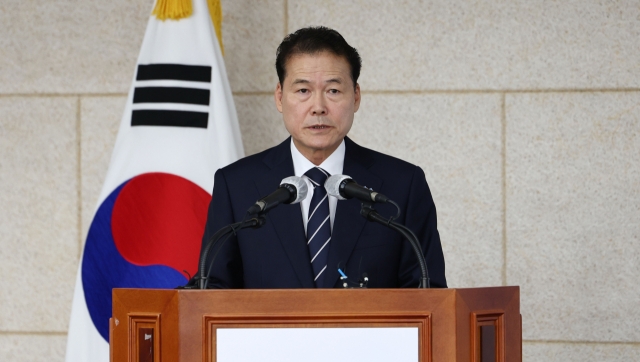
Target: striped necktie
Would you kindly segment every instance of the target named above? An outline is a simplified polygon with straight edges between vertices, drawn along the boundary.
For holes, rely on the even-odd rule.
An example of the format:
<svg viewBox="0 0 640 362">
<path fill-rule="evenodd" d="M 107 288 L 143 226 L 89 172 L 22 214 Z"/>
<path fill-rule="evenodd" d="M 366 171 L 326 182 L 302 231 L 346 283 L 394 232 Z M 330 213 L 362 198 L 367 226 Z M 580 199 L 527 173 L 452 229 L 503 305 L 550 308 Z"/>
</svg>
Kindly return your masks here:
<svg viewBox="0 0 640 362">
<path fill-rule="evenodd" d="M 314 275 L 314 280 L 316 287 L 323 285 L 322 281 L 326 271 L 329 247 L 328 246 L 331 239 L 331 232 L 330 215 L 328 197 L 324 184 L 329 175 L 328 172 L 318 167 L 313 167 L 304 174 L 311 182 L 314 186 L 314 190 L 308 213 L 307 232 L 308 247 L 310 252 L 311 262 Z"/>
</svg>

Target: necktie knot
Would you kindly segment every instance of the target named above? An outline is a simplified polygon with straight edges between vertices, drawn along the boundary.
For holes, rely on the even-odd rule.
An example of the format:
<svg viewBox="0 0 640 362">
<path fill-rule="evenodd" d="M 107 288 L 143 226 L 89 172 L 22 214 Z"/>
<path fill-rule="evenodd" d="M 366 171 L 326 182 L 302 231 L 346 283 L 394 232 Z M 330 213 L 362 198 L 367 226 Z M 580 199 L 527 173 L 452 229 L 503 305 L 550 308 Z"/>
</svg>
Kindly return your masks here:
<svg viewBox="0 0 640 362">
<path fill-rule="evenodd" d="M 324 186 L 325 181 L 326 181 L 329 176 L 329 173 L 323 169 L 319 167 L 314 167 L 310 169 L 304 174 L 310 181 L 311 181 L 314 186 L 315 187 L 320 186 Z"/>
</svg>

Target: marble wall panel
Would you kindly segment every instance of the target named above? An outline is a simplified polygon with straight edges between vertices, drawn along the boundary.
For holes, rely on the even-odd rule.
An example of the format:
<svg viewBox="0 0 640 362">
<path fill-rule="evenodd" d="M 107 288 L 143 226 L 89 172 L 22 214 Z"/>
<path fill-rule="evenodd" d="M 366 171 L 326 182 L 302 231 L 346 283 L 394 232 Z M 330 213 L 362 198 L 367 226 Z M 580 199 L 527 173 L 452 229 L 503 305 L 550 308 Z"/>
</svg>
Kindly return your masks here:
<svg viewBox="0 0 640 362">
<path fill-rule="evenodd" d="M 506 99 L 506 163 L 507 205 L 506 210 L 508 283 L 522 286 L 521 292 L 524 338 L 542 340 L 600 341 L 640 341 L 640 310 L 638 306 L 640 295 L 637 280 L 640 270 L 638 259 L 640 252 L 640 210 L 640 92 L 608 92 L 604 93 L 549 93 L 508 95 Z"/>
<path fill-rule="evenodd" d="M 286 139 L 289 135 L 284 126 L 281 115 L 276 108 L 273 95 L 235 95 L 234 99 L 237 111 L 246 156 L 265 150 L 280 143 Z"/>
<path fill-rule="evenodd" d="M 7 0 L 0 3 L 0 80 L 0 93 L 99 93 L 126 92 L 129 88 L 148 18 L 154 1 L 144 0 L 94 1 L 70 0 L 48 1 L 26 0 Z"/>
<path fill-rule="evenodd" d="M 523 345 L 523 362 L 545 361 L 546 362 L 577 362 L 588 361 L 611 362 L 623 362 L 640 360 L 640 346 L 633 344 L 622 344 L 614 343 L 610 344 L 598 343 L 547 343 L 541 342 L 537 343 L 525 342 Z"/>
<path fill-rule="evenodd" d="M 146 0 L 105 2 L 68 0 L 55 2 L 19 1 L 12 0 L 0 6 L 0 44 L 0 92 L 5 93 L 122 93 L 128 90 L 153 2 Z M 227 70 L 232 87 L 235 91 L 271 91 L 277 79 L 274 71 L 275 50 L 285 34 L 284 1 L 223 1 L 223 40 L 225 45 Z"/>
<path fill-rule="evenodd" d="M 270 92 L 274 90 L 277 82 L 277 76 L 275 70 L 275 55 L 277 47 L 285 35 L 285 2 L 281 0 L 228 0 L 222 2 L 223 12 L 223 38 L 225 49 L 225 64 L 231 87 L 234 92 Z"/>
<path fill-rule="evenodd" d="M 496 94 L 440 95 L 381 95 L 364 93 L 350 136 L 361 145 L 392 155 L 418 165 L 424 170 L 437 208 L 439 229 L 445 255 L 447 280 L 450 287 L 464 287 L 501 285 L 503 261 L 502 250 L 502 193 L 501 170 L 502 164 L 501 149 L 501 96 Z"/>
<path fill-rule="evenodd" d="M 82 226 L 81 235 L 84 242 L 96 209 L 98 200 L 109 165 L 116 138 L 126 103 L 126 96 L 115 96 L 111 97 L 81 97 L 81 108 L 80 112 L 81 122 L 81 176 Z"/>
<path fill-rule="evenodd" d="M 513 89 L 636 88 L 640 87 L 640 48 L 637 43 L 640 36 L 640 7 L 637 1 L 602 2 L 597 0 L 548 2 L 524 0 L 438 1 L 407 0 L 403 1 L 345 1 L 331 0 L 315 1 L 289 0 L 288 21 L 290 31 L 309 25 L 325 25 L 340 31 L 350 43 L 360 51 L 364 62 L 361 85 L 366 90 L 434 90 Z"/>
<path fill-rule="evenodd" d="M 43 361 L 54 362 L 60 362 L 64 361 L 66 345 L 66 336 L 62 335 L 27 335 L 22 334 L 18 335 L 0 335 L 0 361 L 23 362 Z"/>
<path fill-rule="evenodd" d="M 23 97 L 1 97 L 0 103 L 0 204 L 4 206 L 0 209 L 0 273 L 0 331 L 66 331 L 68 322 L 79 252 L 78 157 L 77 118 L 78 102 L 76 98 L 59 97 L 45 98 Z"/>
</svg>

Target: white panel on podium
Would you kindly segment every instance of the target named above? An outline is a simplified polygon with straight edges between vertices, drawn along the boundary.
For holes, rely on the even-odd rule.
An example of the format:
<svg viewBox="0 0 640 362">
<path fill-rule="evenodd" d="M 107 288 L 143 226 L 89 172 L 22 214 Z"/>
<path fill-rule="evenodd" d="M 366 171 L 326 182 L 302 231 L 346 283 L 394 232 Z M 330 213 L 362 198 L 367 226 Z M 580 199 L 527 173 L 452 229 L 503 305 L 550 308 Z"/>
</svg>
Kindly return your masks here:
<svg viewBox="0 0 640 362">
<path fill-rule="evenodd" d="M 216 357 L 217 362 L 257 361 L 262 362 L 297 362 L 301 361 L 310 362 L 368 362 L 375 361 L 418 362 L 419 358 L 418 327 L 391 327 L 389 328 L 218 328 L 216 333 L 217 347 Z"/>
</svg>

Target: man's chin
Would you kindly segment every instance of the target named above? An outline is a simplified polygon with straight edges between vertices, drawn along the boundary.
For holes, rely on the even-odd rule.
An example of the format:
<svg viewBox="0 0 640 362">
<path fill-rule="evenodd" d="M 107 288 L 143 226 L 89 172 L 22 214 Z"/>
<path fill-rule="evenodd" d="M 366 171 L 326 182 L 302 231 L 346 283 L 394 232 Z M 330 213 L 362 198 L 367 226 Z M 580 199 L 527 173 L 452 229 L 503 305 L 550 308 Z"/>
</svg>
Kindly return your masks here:
<svg viewBox="0 0 640 362">
<path fill-rule="evenodd" d="M 299 149 L 302 147 L 303 148 L 314 153 L 327 151 L 331 152 L 335 150 L 339 145 L 342 141 L 342 139 L 333 139 L 335 138 L 327 139 L 326 138 L 321 140 L 317 139 L 306 140 L 302 142 L 294 142 Z"/>
</svg>

